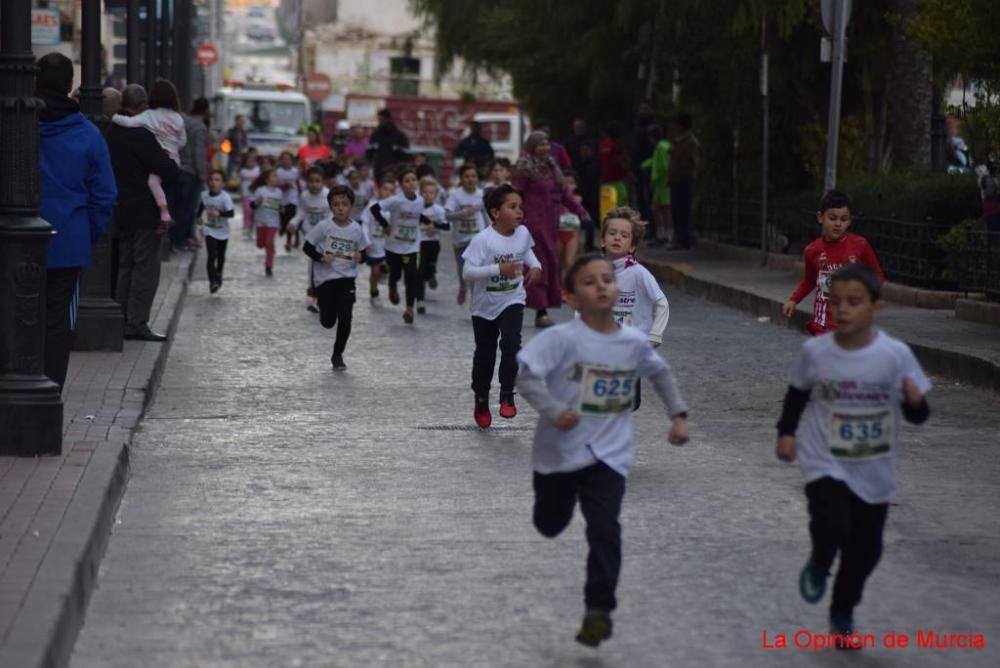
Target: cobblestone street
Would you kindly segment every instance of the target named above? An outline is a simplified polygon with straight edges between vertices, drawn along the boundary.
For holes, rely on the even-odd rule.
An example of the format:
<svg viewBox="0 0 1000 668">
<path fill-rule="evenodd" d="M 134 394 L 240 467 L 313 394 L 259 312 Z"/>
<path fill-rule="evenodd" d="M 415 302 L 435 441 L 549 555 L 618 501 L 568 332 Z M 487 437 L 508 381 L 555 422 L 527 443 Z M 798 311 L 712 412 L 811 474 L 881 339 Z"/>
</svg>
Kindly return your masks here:
<svg viewBox="0 0 1000 668">
<path fill-rule="evenodd" d="M 555 542 L 539 536 L 531 524 L 530 441 L 535 415 L 523 400 L 514 421 L 497 420 L 488 432 L 474 428 L 469 380 L 474 337 L 466 309 L 455 304 L 456 277 L 449 247 L 441 253 L 440 286 L 413 327 L 403 324 L 400 307 L 369 303 L 366 270 L 362 268 L 345 373 L 332 373 L 329 361 L 334 335 L 305 310 L 306 256 L 279 251 L 273 279 L 264 276 L 262 253 L 241 238 L 236 221 L 222 291 L 210 296 L 201 255 L 156 397 L 132 445 L 132 474 L 72 662 L 73 668 L 347 666 L 804 666 L 1000 666 L 1000 504 L 997 396 L 935 378 L 929 424 L 905 430 L 901 448 L 899 501 L 890 510 L 883 557 L 855 617 L 861 632 L 936 630 L 985 633 L 986 650 L 872 650 L 850 657 L 828 651 L 762 649 L 762 633 L 827 632 L 826 603 L 813 607 L 800 600 L 796 580 L 809 548 L 800 470 L 774 459 L 774 430 L 788 370 L 804 338 L 795 332 L 667 288 L 672 316 L 663 347 L 690 405 L 692 442 L 682 449 L 667 445 L 663 407 L 651 392 L 636 416 L 638 454 L 623 508 L 624 560 L 614 638 L 595 652 L 573 642 L 582 611 L 585 546 L 581 517 Z"/>
</svg>

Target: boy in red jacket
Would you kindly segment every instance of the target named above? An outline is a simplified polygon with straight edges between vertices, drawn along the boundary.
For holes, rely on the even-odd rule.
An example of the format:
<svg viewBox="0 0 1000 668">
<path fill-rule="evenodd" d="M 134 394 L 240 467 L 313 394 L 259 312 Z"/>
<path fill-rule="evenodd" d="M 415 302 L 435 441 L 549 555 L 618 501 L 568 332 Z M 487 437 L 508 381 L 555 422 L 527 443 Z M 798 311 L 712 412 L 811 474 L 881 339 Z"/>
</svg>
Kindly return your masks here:
<svg viewBox="0 0 1000 668">
<path fill-rule="evenodd" d="M 864 237 L 848 232 L 852 219 L 852 207 L 849 197 L 843 192 L 831 190 L 822 198 L 816 217 L 822 228 L 822 236 L 807 246 L 804 252 L 804 274 L 802 280 L 783 306 L 783 314 L 790 319 L 796 307 L 811 291 L 815 290 L 813 318 L 806 326 L 811 335 L 818 335 L 835 330 L 835 323 L 828 317 L 828 303 L 830 292 L 830 279 L 837 269 L 848 264 L 859 263 L 866 265 L 876 274 L 882 283 L 886 280 L 874 251 Z"/>
</svg>

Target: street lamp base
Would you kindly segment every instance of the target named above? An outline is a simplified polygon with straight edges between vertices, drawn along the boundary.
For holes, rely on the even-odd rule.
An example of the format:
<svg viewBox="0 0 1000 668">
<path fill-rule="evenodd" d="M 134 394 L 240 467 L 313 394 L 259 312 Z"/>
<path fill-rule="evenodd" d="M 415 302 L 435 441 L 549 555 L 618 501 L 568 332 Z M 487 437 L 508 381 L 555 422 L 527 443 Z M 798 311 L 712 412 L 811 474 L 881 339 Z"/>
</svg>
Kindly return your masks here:
<svg viewBox="0 0 1000 668">
<path fill-rule="evenodd" d="M 23 456 L 59 455 L 62 451 L 62 434 L 63 406 L 60 389 L 54 382 L 43 376 L 10 375 L 0 376 L 0 422 L 4 427 L 4 433 L 0 435 L 0 456 Z"/>
</svg>

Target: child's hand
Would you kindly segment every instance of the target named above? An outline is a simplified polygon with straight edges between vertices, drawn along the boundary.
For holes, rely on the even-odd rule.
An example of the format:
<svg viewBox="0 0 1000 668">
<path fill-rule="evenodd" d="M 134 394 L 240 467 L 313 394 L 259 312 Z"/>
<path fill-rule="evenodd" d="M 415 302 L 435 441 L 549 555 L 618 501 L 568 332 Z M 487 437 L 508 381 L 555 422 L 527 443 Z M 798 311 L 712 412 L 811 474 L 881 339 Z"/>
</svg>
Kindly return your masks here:
<svg viewBox="0 0 1000 668">
<path fill-rule="evenodd" d="M 471 206 L 466 206 L 463 211 L 466 216 L 469 217 L 473 216 L 476 212 L 477 210 L 475 207 Z"/>
<path fill-rule="evenodd" d="M 570 431 L 579 423 L 579 416 L 571 409 L 567 409 L 556 419 L 555 426 L 562 431 Z"/>
<path fill-rule="evenodd" d="M 333 262 L 335 260 L 336 256 L 332 253 L 327 253 L 322 257 L 321 262 L 326 263 L 328 264 Z"/>
<path fill-rule="evenodd" d="M 791 435 L 778 436 L 776 451 L 778 459 L 785 462 L 792 462 L 796 459 L 797 453 L 797 445 L 795 437 Z"/>
<path fill-rule="evenodd" d="M 355 251 L 353 255 L 353 259 L 356 264 L 358 264 L 362 263 L 362 255 L 360 251 Z"/>
<path fill-rule="evenodd" d="M 521 270 L 521 262 L 509 261 L 499 264 L 499 270 L 501 275 L 509 277 L 513 277 L 519 275 Z"/>
<path fill-rule="evenodd" d="M 903 381 L 902 391 L 904 402 L 909 405 L 915 407 L 920 405 L 923 400 L 923 395 L 920 391 L 916 383 L 908 377 L 905 377 Z"/>
<path fill-rule="evenodd" d="M 528 287 L 540 280 L 541 276 L 541 268 L 536 267 L 526 272 L 524 280 L 524 286 Z"/>
<path fill-rule="evenodd" d="M 796 303 L 791 300 L 787 300 L 782 307 L 782 312 L 786 318 L 791 318 L 796 308 Z"/>
<path fill-rule="evenodd" d="M 661 344 L 660 342 L 652 341 L 653 340 L 649 341 L 650 345 L 655 349 L 659 347 Z"/>
<path fill-rule="evenodd" d="M 688 442 L 689 438 L 688 426 L 685 417 L 678 417 L 673 419 L 671 428 L 668 439 L 671 444 L 677 446 L 681 446 Z"/>
</svg>

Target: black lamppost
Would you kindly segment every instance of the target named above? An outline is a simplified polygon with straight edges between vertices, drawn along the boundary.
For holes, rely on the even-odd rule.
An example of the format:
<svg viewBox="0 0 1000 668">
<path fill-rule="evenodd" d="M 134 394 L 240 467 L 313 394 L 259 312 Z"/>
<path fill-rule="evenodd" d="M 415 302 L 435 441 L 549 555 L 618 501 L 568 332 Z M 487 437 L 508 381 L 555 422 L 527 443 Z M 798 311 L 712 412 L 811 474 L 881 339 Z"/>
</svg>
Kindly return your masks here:
<svg viewBox="0 0 1000 668">
<path fill-rule="evenodd" d="M 182 109 L 186 110 L 190 108 L 191 100 L 191 74 L 193 58 L 192 39 L 191 40 L 193 19 L 192 0 L 174 0 L 174 28 L 173 33 L 174 39 L 173 60 L 174 82 L 180 98 Z"/>
<path fill-rule="evenodd" d="M 141 79 L 141 61 L 139 9 L 140 5 L 139 0 L 127 0 L 126 11 L 126 79 L 129 84 L 138 83 Z"/>
<path fill-rule="evenodd" d="M 160 14 L 159 63 L 158 73 L 160 77 L 167 79 L 173 79 L 171 65 L 171 32 L 172 26 L 170 6 L 169 0 L 160 0 Z"/>
<path fill-rule="evenodd" d="M 29 456 L 61 453 L 63 409 L 59 387 L 45 376 L 43 371 L 47 250 L 52 231 L 50 225 L 38 217 L 40 205 L 39 129 L 38 112 L 42 102 L 33 96 L 35 67 L 31 46 L 31 0 L 4 0 L 0 23 L 0 148 L 0 250 L 0 454 Z"/>
<path fill-rule="evenodd" d="M 145 60 L 144 85 L 148 92 L 155 81 L 156 77 L 157 46 L 157 0 L 146 0 L 145 4 L 146 8 Z"/>
<path fill-rule="evenodd" d="M 124 316 L 121 306 L 111 298 L 112 253 L 110 235 L 106 233 L 92 246 L 91 263 L 82 272 L 80 278 L 80 300 L 73 347 L 77 351 L 106 351 L 119 352 L 123 350 Z M 80 90 L 81 112 L 101 128 L 108 120 L 103 115 L 103 98 L 100 80 L 101 37 L 100 32 L 101 0 L 83 0 L 81 17 L 82 25 L 81 61 L 82 83 Z"/>
</svg>

